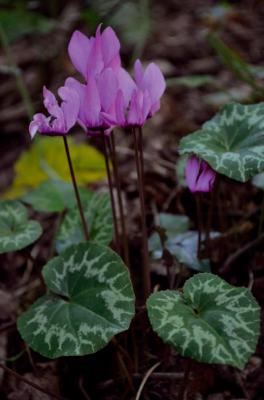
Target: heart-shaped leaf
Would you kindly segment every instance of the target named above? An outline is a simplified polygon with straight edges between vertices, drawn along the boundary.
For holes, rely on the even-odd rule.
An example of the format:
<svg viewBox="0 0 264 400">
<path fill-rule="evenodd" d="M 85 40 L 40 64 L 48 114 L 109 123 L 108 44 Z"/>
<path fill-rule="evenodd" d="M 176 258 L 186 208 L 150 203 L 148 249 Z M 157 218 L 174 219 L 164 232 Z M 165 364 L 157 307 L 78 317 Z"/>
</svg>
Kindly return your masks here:
<svg viewBox="0 0 264 400">
<path fill-rule="evenodd" d="M 34 242 L 41 236 L 42 232 L 42 228 L 40 224 L 36 221 L 28 219 L 27 209 L 18 201 L 2 201 L 0 204 L 0 253 L 3 253 L 20 250 L 26 247 Z"/>
<path fill-rule="evenodd" d="M 189 218 L 185 215 L 177 215 L 166 213 L 159 213 L 155 218 L 155 223 L 158 227 L 159 226 L 166 230 L 166 235 L 169 237 L 179 233 L 182 233 L 187 231 L 189 226 Z"/>
<path fill-rule="evenodd" d="M 113 234 L 113 223 L 110 198 L 108 193 L 93 193 L 90 198 L 83 202 L 84 212 L 86 220 L 88 224 L 90 239 L 98 243 L 107 245 L 111 241 Z M 77 244 L 85 241 L 82 226 L 78 209 L 76 207 L 69 210 L 64 218 L 57 235 L 56 242 L 56 247 L 58 254 L 73 244 Z"/>
<path fill-rule="evenodd" d="M 189 357 L 201 362 L 231 365 L 238 368 L 243 369 L 250 356 L 254 353 L 260 329 L 260 308 L 249 290 L 245 288 L 239 288 L 232 286 L 217 276 L 209 273 L 199 273 L 187 281 L 183 288 L 183 293 L 176 291 L 163 291 L 152 294 L 147 302 L 148 314 L 153 328 L 163 341 L 173 346 L 184 356 Z"/>
<path fill-rule="evenodd" d="M 26 203 L 31 205 L 36 211 L 45 212 L 61 212 L 66 209 L 76 207 L 76 201 L 72 185 L 73 184 L 58 180 L 49 180 L 41 184 L 35 189 L 24 195 L 22 199 Z M 91 192 L 84 188 L 79 188 L 80 196 L 82 201 L 88 201 L 91 196 Z"/>
<path fill-rule="evenodd" d="M 135 302 L 133 290 L 129 275 L 128 270 L 118 255 L 110 249 L 92 242 L 88 242 L 69 248 L 59 256 L 51 260 L 43 269 L 43 277 L 50 292 L 36 301 L 31 308 L 18 318 L 18 328 L 21 335 L 32 349 L 47 357 L 52 358 L 63 356 L 76 356 L 94 353 L 104 347 L 116 334 L 128 329 L 132 318 L 134 314 Z"/>
<path fill-rule="evenodd" d="M 179 150 L 181 154 L 195 154 L 202 159 L 208 162 L 211 167 L 216 171 L 238 181 L 245 182 L 256 174 L 264 170 L 264 103 L 249 105 L 242 105 L 237 103 L 233 103 L 225 106 L 209 121 L 204 124 L 201 130 L 188 135 L 181 140 Z"/>
<path fill-rule="evenodd" d="M 211 269 L 209 260 L 205 259 L 202 260 L 197 257 L 198 247 L 198 231 L 188 231 L 189 224 L 189 220 L 187 216 L 183 215 L 175 215 L 160 213 L 156 219 L 156 224 L 165 229 L 167 239 L 165 241 L 164 245 L 171 255 L 175 256 L 177 261 L 192 269 L 202 272 L 210 272 Z M 149 239 L 149 250 L 151 253 L 152 260 L 158 260 L 162 258 L 163 250 L 159 234 L 155 231 Z M 210 232 L 210 239 L 219 236 L 219 232 Z M 203 241 L 206 235 L 202 235 L 202 239 Z"/>
</svg>

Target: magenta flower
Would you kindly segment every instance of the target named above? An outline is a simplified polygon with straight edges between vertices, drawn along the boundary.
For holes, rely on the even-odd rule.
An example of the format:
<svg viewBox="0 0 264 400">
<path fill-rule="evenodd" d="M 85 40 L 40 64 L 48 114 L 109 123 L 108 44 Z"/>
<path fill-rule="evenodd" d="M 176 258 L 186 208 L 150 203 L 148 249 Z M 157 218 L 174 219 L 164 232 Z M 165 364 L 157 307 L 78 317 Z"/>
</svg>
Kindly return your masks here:
<svg viewBox="0 0 264 400">
<path fill-rule="evenodd" d="M 123 100 L 125 105 L 127 106 L 133 90 L 136 86 L 129 74 L 122 68 L 119 68 L 116 72 L 111 68 L 107 68 L 95 77 L 90 77 L 88 84 L 82 84 L 74 78 L 68 78 L 65 83 L 71 90 L 75 90 L 78 94 L 80 99 L 80 107 L 78 117 L 78 121 L 88 134 L 93 135 L 100 133 L 103 131 L 107 134 L 110 132 L 113 125 L 112 121 L 116 121 L 115 101 L 118 93 L 121 91 L 120 87 L 126 87 L 126 92 Z M 108 116 L 108 120 L 104 116 L 104 114 Z"/>
<path fill-rule="evenodd" d="M 153 63 L 149 64 L 144 72 L 142 68 L 141 62 L 137 60 L 134 67 L 135 83 L 131 78 L 125 77 L 120 81 L 119 89 L 117 93 L 114 106 L 114 110 L 111 115 L 103 112 L 103 117 L 107 123 L 113 126 L 120 126 L 124 127 L 133 126 L 143 126 L 146 120 L 154 115 L 160 107 L 160 99 L 165 90 L 165 80 L 159 68 Z"/>
<path fill-rule="evenodd" d="M 119 52 L 120 48 L 120 43 L 115 33 L 111 27 L 106 28 L 101 34 L 101 25 L 99 25 L 97 29 L 95 37 L 91 37 L 90 39 L 80 32 L 75 30 L 70 40 L 68 48 L 68 52 L 71 60 L 76 69 L 80 72 L 86 81 L 100 73 L 106 68 L 111 68 L 114 70 L 118 70 L 121 64 Z"/>
<path fill-rule="evenodd" d="M 43 89 L 44 105 L 50 115 L 47 118 L 44 114 L 40 113 L 35 114 L 29 126 L 29 131 L 32 139 L 37 132 L 45 135 L 56 136 L 60 136 L 66 134 L 76 123 L 79 111 L 80 103 L 79 97 L 75 90 L 72 90 L 68 87 L 64 86 L 59 88 L 58 93 L 62 101 L 60 107 L 54 94 L 45 87 Z"/>
<path fill-rule="evenodd" d="M 215 171 L 209 166 L 207 162 L 200 160 L 197 156 L 193 155 L 187 162 L 185 170 L 185 176 L 187 184 L 191 192 L 208 192 L 212 190 L 216 175 Z"/>
</svg>

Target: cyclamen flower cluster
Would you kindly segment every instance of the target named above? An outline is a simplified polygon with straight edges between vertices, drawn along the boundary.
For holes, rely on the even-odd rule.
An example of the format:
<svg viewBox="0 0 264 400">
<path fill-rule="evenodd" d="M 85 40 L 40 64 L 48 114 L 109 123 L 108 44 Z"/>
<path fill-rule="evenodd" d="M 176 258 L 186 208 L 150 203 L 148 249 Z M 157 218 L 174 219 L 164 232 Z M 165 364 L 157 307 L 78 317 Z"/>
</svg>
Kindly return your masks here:
<svg viewBox="0 0 264 400">
<path fill-rule="evenodd" d="M 82 76 L 86 82 L 82 83 L 71 77 L 67 78 L 63 87 L 59 87 L 58 94 L 62 101 L 60 106 L 54 95 L 45 86 L 43 89 L 44 105 L 49 113 L 48 117 L 41 113 L 35 114 L 29 128 L 32 139 L 37 132 L 52 136 L 65 135 L 77 122 L 91 135 L 103 132 L 107 134 L 116 126 L 126 127 L 141 126 L 160 108 L 160 99 L 165 90 L 165 80 L 158 66 L 153 63 L 149 64 L 144 72 L 141 62 L 137 60 L 134 66 L 134 80 L 121 65 L 120 52 L 120 43 L 114 31 L 109 27 L 102 32 L 99 25 L 95 37 L 88 38 L 78 30 L 74 32 L 69 42 L 68 51 L 71 60 L 76 69 Z"/>
</svg>

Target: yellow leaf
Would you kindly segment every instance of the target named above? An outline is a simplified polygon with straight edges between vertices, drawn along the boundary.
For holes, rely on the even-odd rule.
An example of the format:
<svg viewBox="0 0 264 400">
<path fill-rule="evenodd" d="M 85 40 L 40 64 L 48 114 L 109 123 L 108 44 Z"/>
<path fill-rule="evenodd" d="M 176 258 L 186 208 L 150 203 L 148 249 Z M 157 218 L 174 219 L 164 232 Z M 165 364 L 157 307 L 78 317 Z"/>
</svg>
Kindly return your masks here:
<svg viewBox="0 0 264 400">
<path fill-rule="evenodd" d="M 61 179 L 67 182 L 71 181 L 68 165 L 64 148 L 63 139 L 59 137 L 49 138 L 51 137 L 38 137 L 29 149 L 20 158 L 15 165 L 15 178 L 9 190 L 5 193 L 4 198 L 11 199 L 17 198 L 24 194 L 28 191 L 39 186 L 39 184 L 51 178 Z M 85 185 L 105 178 L 106 173 L 105 169 L 104 158 L 101 153 L 94 148 L 86 144 L 75 144 L 71 138 L 68 138 L 71 156 L 78 185 Z"/>
</svg>

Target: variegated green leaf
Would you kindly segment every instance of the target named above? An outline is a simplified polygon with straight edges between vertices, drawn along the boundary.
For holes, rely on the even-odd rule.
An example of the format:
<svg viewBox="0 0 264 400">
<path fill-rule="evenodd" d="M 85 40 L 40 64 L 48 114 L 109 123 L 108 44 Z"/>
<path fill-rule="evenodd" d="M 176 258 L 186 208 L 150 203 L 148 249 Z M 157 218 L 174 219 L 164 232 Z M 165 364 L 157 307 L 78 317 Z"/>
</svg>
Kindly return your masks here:
<svg viewBox="0 0 264 400">
<path fill-rule="evenodd" d="M 110 198 L 108 193 L 94 193 L 90 198 L 83 202 L 84 211 L 89 230 L 91 240 L 106 245 L 110 243 L 113 233 L 113 224 L 111 207 Z M 75 207 L 68 211 L 60 227 L 56 240 L 56 248 L 59 253 L 73 244 L 77 244 L 85 241 L 85 239 L 79 214 L 77 207 Z"/>
<path fill-rule="evenodd" d="M 69 248 L 59 256 L 53 259 L 44 267 L 43 275 L 50 292 L 36 301 L 31 308 L 18 318 L 18 328 L 22 337 L 32 349 L 47 357 L 52 358 L 63 356 L 76 356 L 94 353 L 102 348 L 118 333 L 128 329 L 134 313 L 135 304 L 134 293 L 127 268 L 117 254 L 107 247 L 92 242 L 88 242 Z"/>
<path fill-rule="evenodd" d="M 40 224 L 36 221 L 28 219 L 27 209 L 18 201 L 2 201 L 0 204 L 0 253 L 3 253 L 20 250 L 26 247 L 36 241 L 40 237 L 42 233 L 42 229 Z"/>
<path fill-rule="evenodd" d="M 165 342 L 174 346 L 179 353 L 183 355 L 205 363 L 213 363 L 230 365 L 238 368 L 243 369 L 250 356 L 254 353 L 260 329 L 260 309 L 256 301 L 248 289 L 234 287 L 215 275 L 207 273 L 199 273 L 187 281 L 183 288 L 183 293 L 178 291 L 163 291 L 152 294 L 147 302 L 148 314 L 153 328 Z"/>
<path fill-rule="evenodd" d="M 232 103 L 223 107 L 216 116 L 202 126 L 202 129 L 187 136 L 181 140 L 179 150 L 181 154 L 195 154 L 207 162 L 216 171 L 238 181 L 245 182 L 256 174 L 264 170 L 264 103 L 249 105 L 243 105 L 236 103 Z"/>
<path fill-rule="evenodd" d="M 76 200 L 72 184 L 61 180 L 49 180 L 42 183 L 36 188 L 31 191 L 22 197 L 22 200 L 26 203 L 31 205 L 36 211 L 45 212 L 61 212 L 66 209 L 76 207 Z M 91 196 L 91 192 L 84 188 L 79 188 L 80 196 L 82 201 L 87 201 Z"/>
</svg>

